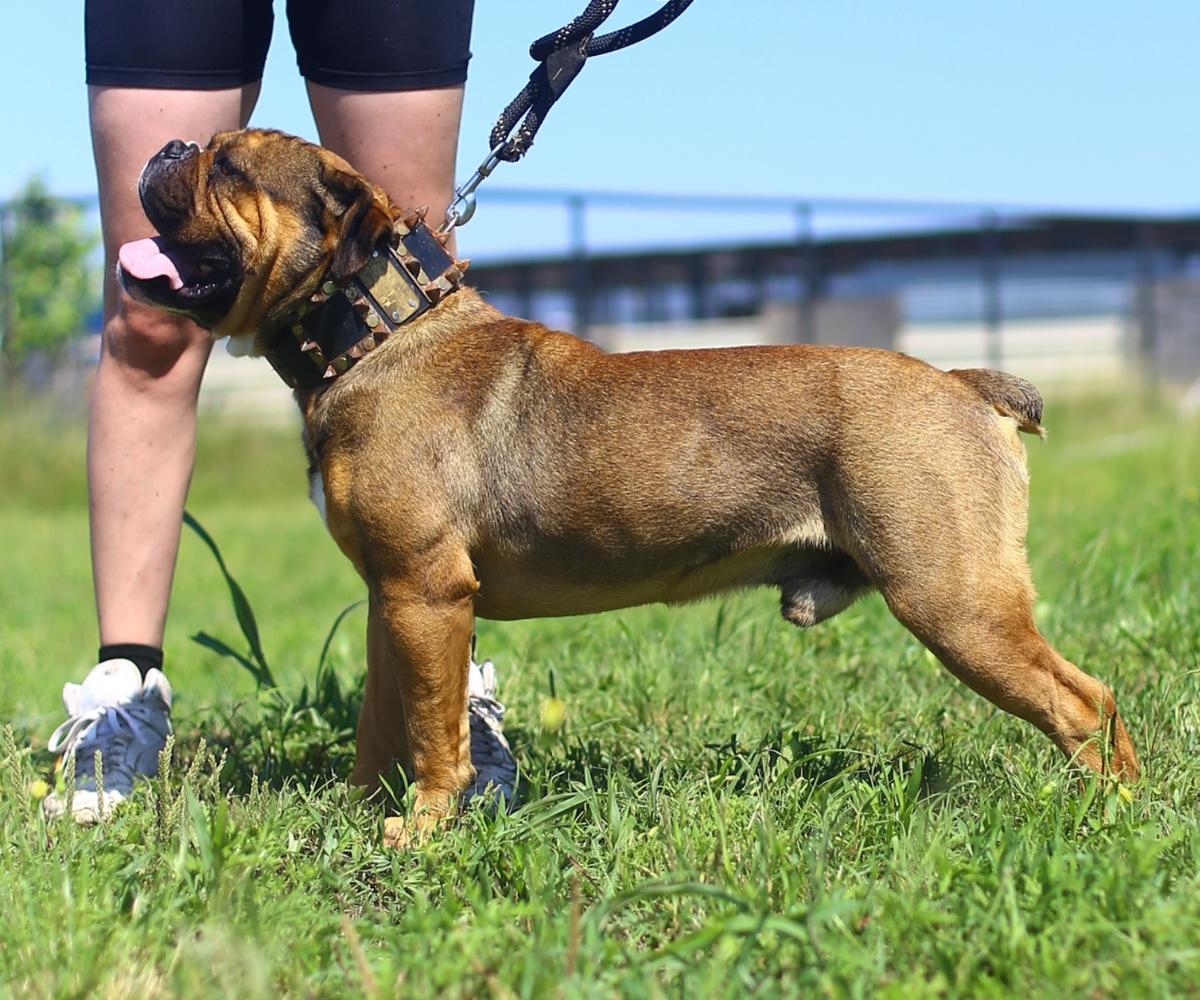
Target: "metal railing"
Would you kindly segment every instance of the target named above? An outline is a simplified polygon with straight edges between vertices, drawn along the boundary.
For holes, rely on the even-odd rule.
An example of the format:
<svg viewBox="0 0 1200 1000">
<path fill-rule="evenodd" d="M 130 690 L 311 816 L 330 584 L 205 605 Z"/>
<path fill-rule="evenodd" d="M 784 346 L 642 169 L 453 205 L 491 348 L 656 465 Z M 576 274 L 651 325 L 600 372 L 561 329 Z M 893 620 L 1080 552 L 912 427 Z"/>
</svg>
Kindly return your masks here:
<svg viewBox="0 0 1200 1000">
<path fill-rule="evenodd" d="M 969 328 L 982 339 L 982 362 L 998 368 L 1012 361 L 1012 342 L 1027 337 L 1030 324 L 1041 322 L 1051 332 L 1070 318 L 1089 319 L 1108 350 L 1152 373 L 1192 379 L 1200 375 L 1200 216 L 876 199 L 811 199 L 492 188 L 481 193 L 481 206 L 557 207 L 564 216 L 558 248 L 489 255 L 472 272 L 472 282 L 486 289 L 504 308 L 603 340 L 605 326 L 663 318 L 664 308 L 607 308 L 605 302 L 636 294 L 649 301 L 657 290 L 689 305 L 670 318 L 698 322 L 722 317 L 721 303 L 741 297 L 743 314 L 760 314 L 777 305 L 792 308 L 795 322 L 788 339 L 806 342 L 854 343 L 855 331 L 845 329 L 845 312 L 825 306 L 879 300 L 894 306 L 896 331 L 870 342 L 906 348 L 940 326 Z M 602 247 L 592 233 L 606 212 L 733 219 L 742 231 L 691 236 L 689 245 L 671 247 L 661 233 L 608 234 Z M 1163 312 L 1172 315 L 1171 329 L 1164 329 Z"/>
<path fill-rule="evenodd" d="M 1151 371 L 1195 379 L 1200 370 L 1200 314 L 1200 217 L 1023 206 L 848 198 L 798 198 L 502 188 L 483 188 L 476 220 L 458 236 L 476 260 L 470 278 L 506 309 L 603 340 L 616 326 L 634 329 L 622 341 L 636 344 L 639 325 L 745 320 L 783 311 L 790 326 L 773 337 L 806 342 L 868 342 L 909 349 L 922 338 L 952 338 L 956 328 L 980 343 L 983 362 L 998 367 L 1013 361 L 1013 346 L 1038 321 L 1049 327 L 1074 317 L 1107 317 L 1093 341 L 1121 339 L 1124 359 Z M 6 289 L 11 206 L 0 202 L 0 294 Z M 868 304 L 891 331 L 862 334 Z M 95 197 L 63 199 L 63 203 L 95 211 Z M 1086 330 L 1070 334 L 1085 343 Z"/>
</svg>

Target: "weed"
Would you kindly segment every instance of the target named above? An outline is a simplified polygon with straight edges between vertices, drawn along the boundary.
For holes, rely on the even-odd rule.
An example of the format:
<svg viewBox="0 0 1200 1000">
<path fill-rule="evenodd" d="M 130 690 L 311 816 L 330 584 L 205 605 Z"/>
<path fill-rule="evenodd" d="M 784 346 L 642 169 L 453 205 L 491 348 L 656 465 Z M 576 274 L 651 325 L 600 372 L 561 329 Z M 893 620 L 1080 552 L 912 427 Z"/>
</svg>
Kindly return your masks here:
<svg viewBox="0 0 1200 1000">
<path fill-rule="evenodd" d="M 187 511 L 183 518 L 212 554 L 227 585 L 236 619 L 247 647 L 245 654 L 202 630 L 191 637 L 194 642 L 240 665 L 255 680 L 257 713 L 248 717 L 239 706 L 225 713 L 213 741 L 225 750 L 226 782 L 240 790 L 248 790 L 252 781 L 277 788 L 290 781 L 323 782 L 346 774 L 353 757 L 353 736 L 362 696 L 362 672 L 358 683 L 347 690 L 330 664 L 329 653 L 340 626 L 366 601 L 355 601 L 338 612 L 323 641 L 311 681 L 304 681 L 296 694 L 288 694 L 277 685 L 264 653 L 257 620 L 249 598 L 229 569 L 213 536 Z"/>
</svg>

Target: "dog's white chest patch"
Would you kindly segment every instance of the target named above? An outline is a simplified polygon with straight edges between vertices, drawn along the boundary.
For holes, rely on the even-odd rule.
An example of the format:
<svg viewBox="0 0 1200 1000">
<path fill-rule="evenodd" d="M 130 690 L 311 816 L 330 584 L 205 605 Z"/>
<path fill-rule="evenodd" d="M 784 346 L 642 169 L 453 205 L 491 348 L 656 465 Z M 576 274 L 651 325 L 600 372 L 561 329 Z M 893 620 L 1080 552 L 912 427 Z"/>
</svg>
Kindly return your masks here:
<svg viewBox="0 0 1200 1000">
<path fill-rule="evenodd" d="M 236 357 L 254 356 L 256 335 L 252 334 L 229 335 L 226 342 L 226 349 L 229 355 Z"/>
<path fill-rule="evenodd" d="M 328 525 L 325 495 L 322 476 L 319 469 L 312 472 L 309 478 L 310 492 L 310 498 L 317 509 L 323 521 Z"/>
</svg>

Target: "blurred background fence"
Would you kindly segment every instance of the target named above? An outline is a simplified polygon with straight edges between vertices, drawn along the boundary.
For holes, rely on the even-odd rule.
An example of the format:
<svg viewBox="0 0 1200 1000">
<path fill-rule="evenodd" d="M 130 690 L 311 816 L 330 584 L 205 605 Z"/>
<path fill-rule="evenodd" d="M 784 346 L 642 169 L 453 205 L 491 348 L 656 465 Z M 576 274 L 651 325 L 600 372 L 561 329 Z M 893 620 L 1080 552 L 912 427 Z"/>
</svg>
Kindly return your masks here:
<svg viewBox="0 0 1200 1000">
<path fill-rule="evenodd" d="M 488 291 L 499 308 L 581 333 L 614 350 L 712 344 L 796 342 L 867 345 L 903 350 L 943 367 L 981 363 L 1042 379 L 1072 381 L 1140 375 L 1188 382 L 1200 377 L 1200 218 L 1096 214 L 857 200 L 798 200 L 499 190 L 489 197 L 515 205 L 559 205 L 565 214 L 565 246 L 560 253 L 484 260 L 472 269 L 472 283 Z M 594 249 L 587 236 L 593 220 L 612 212 L 687 215 L 763 213 L 789 219 L 791 232 L 766 239 L 746 238 L 673 246 L 665 235 L 658 246 L 644 228 L 630 230 L 631 248 Z"/>
<path fill-rule="evenodd" d="M 1086 386 L 1134 377 L 1184 386 L 1200 384 L 1200 216 L 1096 214 L 987 206 L 853 200 L 805 200 L 491 188 L 482 193 L 479 219 L 459 235 L 467 253 L 479 243 L 492 247 L 476 254 L 469 279 L 503 310 L 578 333 L 612 350 L 793 342 L 876 346 L 905 351 L 941 367 L 988 365 L 1030 377 L 1041 384 Z M 290 402 L 265 364 L 250 365 L 217 351 L 205 386 L 205 405 L 219 408 L 286 409 Z M 97 312 L 93 306 L 76 349 L 56 356 L 54 368 L 84 372 L 96 353 Z M 14 287 L 10 249 L 16 222 L 11 204 L 0 206 L 4 247 L 0 289 Z M 75 200 L 60 203 L 95 223 L 95 202 Z M 10 323 L 7 295 L 2 316 L 7 335 Z"/>
</svg>

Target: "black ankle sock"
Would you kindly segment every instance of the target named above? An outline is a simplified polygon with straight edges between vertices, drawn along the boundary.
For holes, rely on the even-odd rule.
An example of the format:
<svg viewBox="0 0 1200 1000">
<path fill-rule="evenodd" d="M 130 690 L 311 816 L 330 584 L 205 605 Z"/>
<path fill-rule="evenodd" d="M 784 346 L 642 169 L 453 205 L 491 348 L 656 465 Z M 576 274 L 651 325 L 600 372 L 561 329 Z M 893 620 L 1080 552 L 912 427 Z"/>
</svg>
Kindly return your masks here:
<svg viewBox="0 0 1200 1000">
<path fill-rule="evenodd" d="M 99 648 L 98 661 L 102 662 L 111 659 L 121 658 L 130 660 L 137 666 L 144 680 L 150 669 L 155 668 L 161 670 L 164 662 L 164 654 L 161 648 L 148 645 L 134 643 L 105 644 Z"/>
</svg>

